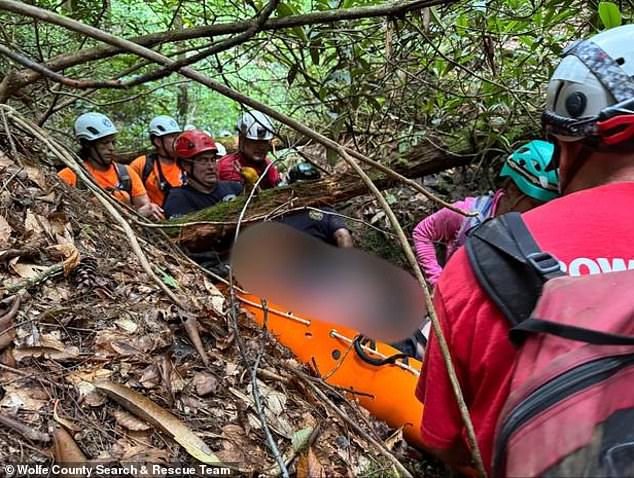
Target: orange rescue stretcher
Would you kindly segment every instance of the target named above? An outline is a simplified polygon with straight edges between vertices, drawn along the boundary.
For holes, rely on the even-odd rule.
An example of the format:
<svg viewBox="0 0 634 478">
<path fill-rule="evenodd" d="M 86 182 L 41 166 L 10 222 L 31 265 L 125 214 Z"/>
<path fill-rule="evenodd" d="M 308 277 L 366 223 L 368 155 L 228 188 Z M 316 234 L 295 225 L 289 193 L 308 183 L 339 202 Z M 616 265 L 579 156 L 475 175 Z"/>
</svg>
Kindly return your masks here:
<svg viewBox="0 0 634 478">
<path fill-rule="evenodd" d="M 380 362 L 400 353 L 396 348 L 384 343 L 358 340 L 356 331 L 339 326 L 333 326 L 321 321 L 298 316 L 280 306 L 267 304 L 266 327 L 278 341 L 290 349 L 300 361 L 308 365 L 328 383 L 350 391 L 349 397 L 356 400 L 373 415 L 394 428 L 402 428 L 405 439 L 414 446 L 423 447 L 419 429 L 424 406 L 415 398 L 414 393 L 422 363 L 410 357 L 397 359 L 392 363 L 377 365 L 371 362 Z M 241 293 L 238 298 L 260 326 L 264 326 L 265 313 L 259 297 Z"/>
</svg>

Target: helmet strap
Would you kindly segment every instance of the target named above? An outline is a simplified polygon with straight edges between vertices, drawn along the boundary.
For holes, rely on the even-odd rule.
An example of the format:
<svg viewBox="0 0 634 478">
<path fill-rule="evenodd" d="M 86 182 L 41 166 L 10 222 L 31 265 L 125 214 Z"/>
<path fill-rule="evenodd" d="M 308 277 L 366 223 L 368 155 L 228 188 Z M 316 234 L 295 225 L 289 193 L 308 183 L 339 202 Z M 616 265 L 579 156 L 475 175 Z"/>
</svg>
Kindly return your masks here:
<svg viewBox="0 0 634 478">
<path fill-rule="evenodd" d="M 162 137 L 154 136 L 158 141 L 160 144 L 160 149 L 155 145 L 154 145 L 157 152 L 157 154 L 160 163 L 160 160 L 165 160 L 169 161 L 172 159 L 160 153 L 162 152 L 160 152 L 161 149 L 162 150 L 164 154 L 166 151 L 165 147 L 164 138 Z"/>
<path fill-rule="evenodd" d="M 238 142 L 238 151 L 239 153 L 243 153 L 244 147 L 244 143 L 247 138 L 246 139 L 246 135 L 244 135 L 241 133 L 239 133 Z"/>
<path fill-rule="evenodd" d="M 194 161 L 186 160 L 180 160 L 180 167 L 185 171 L 187 179 L 187 184 L 191 186 L 192 179 L 195 185 L 194 189 L 202 191 L 205 187 L 199 179 L 195 176 L 194 171 Z M 187 165 L 189 166 L 189 171 L 182 166 Z"/>
</svg>

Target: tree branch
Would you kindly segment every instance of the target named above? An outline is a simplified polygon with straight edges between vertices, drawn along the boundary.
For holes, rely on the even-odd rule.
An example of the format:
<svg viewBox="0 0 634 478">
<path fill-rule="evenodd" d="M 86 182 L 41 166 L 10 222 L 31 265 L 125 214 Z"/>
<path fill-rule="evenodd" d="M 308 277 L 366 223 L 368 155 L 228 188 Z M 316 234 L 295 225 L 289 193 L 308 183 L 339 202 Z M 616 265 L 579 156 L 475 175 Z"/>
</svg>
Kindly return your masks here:
<svg viewBox="0 0 634 478">
<path fill-rule="evenodd" d="M 347 20 L 398 15 L 436 5 L 455 3 L 458 0 L 414 0 L 407 2 L 395 2 L 377 6 L 332 10 L 270 19 L 262 25 L 261 31 L 273 31 L 307 25 L 330 23 Z M 173 30 L 134 37 L 130 41 L 149 48 L 166 43 L 246 32 L 252 25 L 252 20 L 231 23 L 211 25 L 181 30 Z M 46 66 L 52 71 L 57 71 L 84 63 L 106 58 L 125 53 L 127 49 L 113 45 L 108 47 L 84 49 L 69 55 L 62 55 L 49 60 Z M 12 83 L 12 90 L 16 91 L 27 85 L 32 83 L 41 78 L 41 74 L 30 70 L 23 70 L 16 73 Z M 10 1 L 0 3 L 0 9 L 12 11 L 11 4 L 18 3 Z M 49 18 L 40 18 L 44 21 L 49 21 Z"/>
<path fill-rule="evenodd" d="M 203 59 L 231 48 L 245 42 L 261 30 L 263 25 L 273 12 L 279 3 L 279 0 L 271 0 L 256 18 L 250 22 L 251 24 L 247 30 L 240 34 L 212 45 L 212 46 L 190 57 L 185 57 L 181 60 L 175 61 L 172 65 L 161 68 L 136 78 L 128 82 L 128 86 L 135 86 L 150 81 L 157 80 L 169 75 L 182 67 L 194 64 Z"/>
<path fill-rule="evenodd" d="M 178 70 L 183 75 L 211 88 L 228 97 L 262 112 L 298 131 L 333 151 L 343 158 L 362 179 L 386 213 L 418 281 L 424 291 L 426 307 L 430 315 L 433 327 L 447 370 L 450 381 L 467 433 L 467 437 L 477 471 L 485 478 L 486 473 L 470 416 L 441 326 L 435 313 L 429 289 L 406 236 L 394 213 L 384 197 L 358 163 L 352 158 L 351 154 L 365 162 L 373 161 L 358 152 L 351 153 L 334 141 L 270 107 L 221 84 L 189 67 L 184 67 Z M 130 41 L 118 38 L 101 30 L 39 8 L 12 0 L 0 0 L 0 8 L 46 21 L 87 35 L 165 66 L 173 65 L 174 61 L 167 57 Z M 401 176 L 388 169 L 390 175 Z M 130 228 L 125 220 L 121 225 Z M 77 167 L 78 172 L 83 176 L 83 172 Z"/>
<path fill-rule="evenodd" d="M 57 105 L 56 104 L 58 97 L 65 94 L 59 91 L 49 109 L 38 119 L 37 125 L 42 127 L 47 120 L 53 115 L 81 99 L 88 101 L 87 97 L 97 92 L 97 89 L 91 89 L 80 95 L 75 95 L 71 98 Z M 114 80 L 127 76 L 148 65 L 154 63 L 148 60 L 143 60 L 136 64 L 119 72 L 113 79 Z M 198 47 L 190 47 L 169 53 L 168 56 L 173 56 L 200 48 Z M 0 87 L 0 103 L 3 103 L 2 91 Z"/>
<path fill-rule="evenodd" d="M 57 82 L 70 87 L 79 89 L 100 88 L 123 88 L 127 85 L 118 80 L 99 81 L 91 80 L 80 80 L 72 79 L 55 72 L 31 59 L 0 44 L 0 53 L 3 54 L 16 62 L 32 70 Z"/>
</svg>

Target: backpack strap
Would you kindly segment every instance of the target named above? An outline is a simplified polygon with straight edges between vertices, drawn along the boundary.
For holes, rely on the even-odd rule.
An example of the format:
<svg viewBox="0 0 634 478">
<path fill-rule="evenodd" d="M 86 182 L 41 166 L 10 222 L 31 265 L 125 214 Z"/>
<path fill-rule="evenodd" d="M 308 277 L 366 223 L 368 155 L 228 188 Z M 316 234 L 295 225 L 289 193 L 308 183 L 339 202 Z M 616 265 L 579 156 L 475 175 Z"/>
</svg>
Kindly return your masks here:
<svg viewBox="0 0 634 478">
<path fill-rule="evenodd" d="M 162 169 L 160 160 L 155 152 L 151 152 L 146 155 L 146 159 L 142 173 L 142 182 L 145 184 L 150 175 L 154 168 L 155 163 L 157 168 L 159 184 L 159 188 L 162 192 L 167 193 L 173 188 L 165 176 Z"/>
<path fill-rule="evenodd" d="M 146 154 L 146 158 L 143 169 L 141 178 L 143 183 L 145 184 L 153 169 L 155 160 L 155 155 L 153 152 L 151 153 Z"/>
<path fill-rule="evenodd" d="M 523 340 L 528 334 L 541 333 L 545 333 L 568 339 L 596 345 L 634 345 L 634 336 L 628 336 L 603 332 L 561 323 L 533 318 L 530 318 L 513 328 L 509 333 L 511 339 L 515 342 Z"/>
<path fill-rule="evenodd" d="M 466 249 L 470 264 L 480 285 L 502 312 L 513 327 L 529 318 L 541 293 L 544 283 L 552 278 L 564 275 L 556 258 L 550 254 L 541 250 L 527 228 L 519 213 L 511 212 L 499 217 L 486 221 L 471 232 L 466 243 Z"/>
<path fill-rule="evenodd" d="M 119 180 L 119 185 L 116 189 L 125 191 L 130 194 L 131 194 L 132 187 L 130 175 L 127 166 L 119 163 L 115 163 L 116 170 Z"/>
<path fill-rule="evenodd" d="M 494 201 L 494 194 L 488 194 L 477 197 L 471 209 L 479 214 L 474 217 L 465 217 L 459 230 L 456 236 L 455 242 L 456 248 L 464 244 L 470 230 L 478 226 L 490 217 L 492 212 Z"/>
</svg>

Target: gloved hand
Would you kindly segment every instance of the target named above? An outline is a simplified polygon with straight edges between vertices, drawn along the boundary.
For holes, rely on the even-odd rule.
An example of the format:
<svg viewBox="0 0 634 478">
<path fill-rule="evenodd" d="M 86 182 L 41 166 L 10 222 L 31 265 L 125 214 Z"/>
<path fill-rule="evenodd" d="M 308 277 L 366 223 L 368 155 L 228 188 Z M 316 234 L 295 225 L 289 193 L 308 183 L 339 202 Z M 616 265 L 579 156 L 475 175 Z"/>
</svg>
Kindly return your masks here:
<svg viewBox="0 0 634 478">
<path fill-rule="evenodd" d="M 246 186 L 253 187 L 259 179 L 259 175 L 255 169 L 250 167 L 242 167 L 240 170 L 240 174 Z"/>
</svg>

